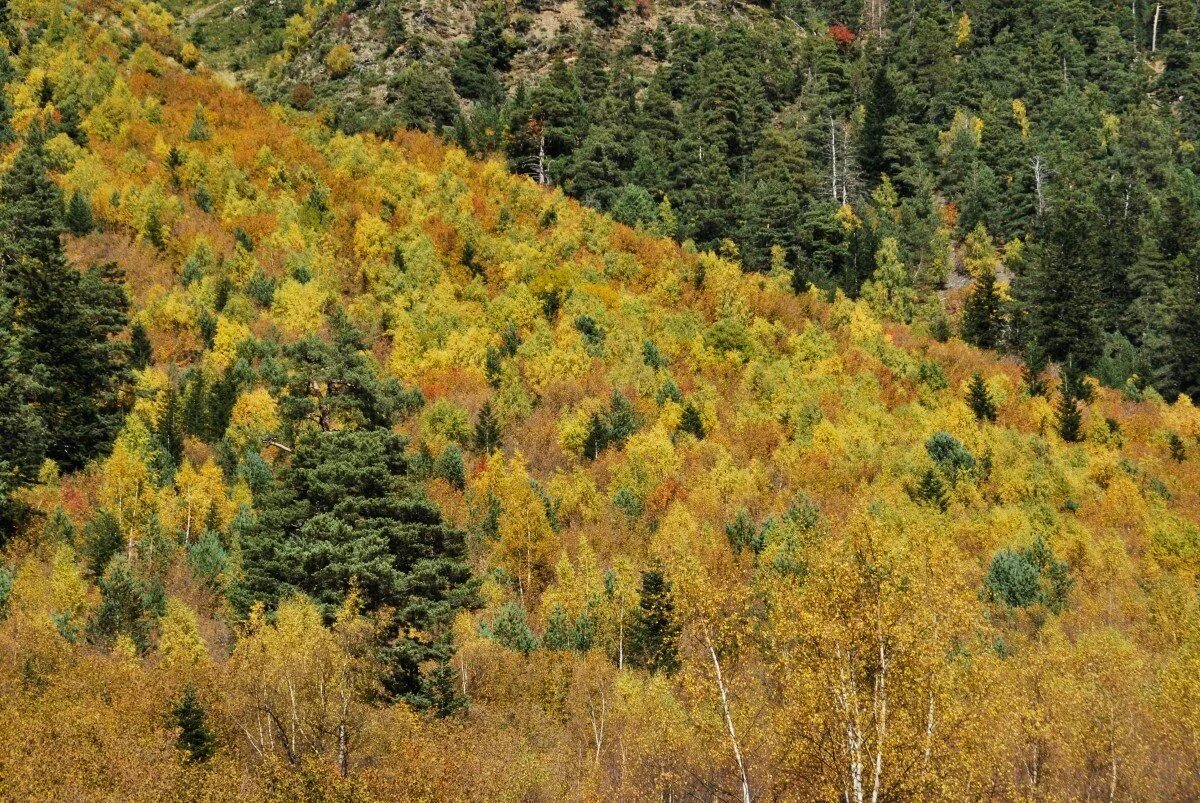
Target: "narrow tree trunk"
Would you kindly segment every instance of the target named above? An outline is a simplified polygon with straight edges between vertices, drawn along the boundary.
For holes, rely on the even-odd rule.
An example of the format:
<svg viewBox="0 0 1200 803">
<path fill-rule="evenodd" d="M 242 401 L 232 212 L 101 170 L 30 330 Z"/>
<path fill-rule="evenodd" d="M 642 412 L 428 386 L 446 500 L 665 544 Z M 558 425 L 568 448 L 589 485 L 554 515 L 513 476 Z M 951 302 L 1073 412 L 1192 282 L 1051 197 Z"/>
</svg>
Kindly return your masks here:
<svg viewBox="0 0 1200 803">
<path fill-rule="evenodd" d="M 716 679 L 720 695 L 725 723 L 728 731 L 741 779 L 742 795 L 743 803 L 751 803 L 751 792 L 747 773 L 739 744 L 737 740 L 734 724 L 731 715 L 727 691 L 718 657 L 707 628 L 705 628 L 705 639 L 714 667 Z"/>
<path fill-rule="evenodd" d="M 1161 3 L 1156 3 L 1155 11 L 1153 20 L 1152 35 L 1152 53 L 1156 51 L 1157 43 L 1157 34 L 1161 9 Z"/>
<path fill-rule="evenodd" d="M 837 151 L 836 134 L 832 115 L 830 115 L 829 121 L 831 136 L 830 142 L 831 154 L 831 181 L 832 197 L 835 204 L 838 200 L 838 191 L 837 170 L 838 166 Z"/>
</svg>

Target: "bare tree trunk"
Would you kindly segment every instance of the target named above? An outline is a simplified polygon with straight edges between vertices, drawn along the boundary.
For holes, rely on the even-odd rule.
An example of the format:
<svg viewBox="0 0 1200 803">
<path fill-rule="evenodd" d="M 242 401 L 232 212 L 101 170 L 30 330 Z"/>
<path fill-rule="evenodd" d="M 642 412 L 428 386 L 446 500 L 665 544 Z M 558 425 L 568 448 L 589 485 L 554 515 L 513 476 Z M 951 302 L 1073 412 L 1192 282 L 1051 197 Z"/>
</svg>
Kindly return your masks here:
<svg viewBox="0 0 1200 803">
<path fill-rule="evenodd" d="M 833 115 L 829 115 L 830 132 L 831 168 L 831 181 L 832 197 L 835 204 L 838 200 L 838 182 L 837 178 L 838 174 L 837 143 Z"/>
<path fill-rule="evenodd" d="M 595 749 L 595 763 L 598 768 L 600 764 L 601 752 L 605 729 L 606 703 L 606 698 L 601 690 L 600 697 L 600 708 L 598 717 L 594 706 L 590 698 L 588 702 L 589 712 L 589 718 L 592 726 Z"/>
<path fill-rule="evenodd" d="M 1035 188 L 1037 200 L 1037 212 L 1040 217 L 1044 213 L 1046 207 L 1043 187 L 1044 177 L 1042 167 L 1041 157 L 1038 155 L 1033 157 L 1031 164 L 1033 170 L 1035 181 Z"/>
<path fill-rule="evenodd" d="M 736 735 L 729 704 L 727 691 L 718 657 L 709 632 L 706 626 L 705 631 L 705 639 L 714 667 L 716 679 L 720 695 L 725 723 L 728 730 L 741 779 L 742 795 L 743 803 L 751 803 L 751 792 L 747 773 L 742 755 Z"/>
<path fill-rule="evenodd" d="M 1155 11 L 1153 20 L 1152 35 L 1152 53 L 1156 51 L 1157 41 L 1157 35 L 1161 9 L 1161 3 L 1156 3 Z"/>
<path fill-rule="evenodd" d="M 879 658 L 879 669 L 875 678 L 875 692 L 874 696 L 876 735 L 872 797 L 872 803 L 878 803 L 881 787 L 883 763 L 883 754 L 887 732 L 888 701 L 887 678 L 888 660 L 884 643 L 881 637 L 878 644 Z"/>
<path fill-rule="evenodd" d="M 545 142 L 545 136 L 543 131 L 539 136 L 537 164 L 537 181 L 539 185 L 545 186 L 548 182 L 548 177 L 546 167 Z"/>
</svg>

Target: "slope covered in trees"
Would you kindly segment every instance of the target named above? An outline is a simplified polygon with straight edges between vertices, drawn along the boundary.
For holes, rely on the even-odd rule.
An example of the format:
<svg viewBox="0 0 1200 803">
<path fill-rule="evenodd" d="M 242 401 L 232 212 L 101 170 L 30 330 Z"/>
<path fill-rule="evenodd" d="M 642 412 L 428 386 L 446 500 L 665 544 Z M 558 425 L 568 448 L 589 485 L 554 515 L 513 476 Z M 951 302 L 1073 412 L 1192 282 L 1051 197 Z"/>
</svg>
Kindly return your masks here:
<svg viewBox="0 0 1200 803">
<path fill-rule="evenodd" d="M 187 31 L 206 47 L 238 42 L 238 63 L 262 96 L 322 111 L 342 130 L 407 126 L 442 132 L 474 154 L 502 154 L 511 167 L 632 225 L 735 257 L 749 270 L 789 272 L 801 291 L 811 283 L 857 296 L 874 279 L 915 298 L 886 303 L 888 313 L 942 332 L 952 325 L 975 345 L 1076 362 L 1112 387 L 1155 388 L 1167 396 L 1200 390 L 1193 355 L 1199 346 L 1193 321 L 1198 241 L 1196 154 L 1200 67 L 1194 60 L 1200 8 L 1193 0 L 1163 3 L 995 2 L 802 0 L 767 5 L 536 0 L 511 3 L 301 2 L 207 7 Z"/>
<path fill-rule="evenodd" d="M 21 221 L 0 251 L 4 290 L 0 363 L 7 510 L 0 584 L 0 793 L 15 799 L 764 799 L 1193 798 L 1200 764 L 1200 413 L 1187 398 L 1102 388 L 1075 359 L 1046 370 L 1036 353 L 1023 363 L 895 322 L 924 303 L 890 215 L 840 217 L 832 230 L 876 239 L 879 268 L 860 298 L 794 286 L 791 271 L 746 272 L 735 259 L 651 236 L 423 133 L 348 135 L 294 109 L 264 106 L 192 62 L 161 7 L 113 0 L 25 0 L 2 20 L 12 67 L 3 90 L 12 135 L 0 164 L 0 218 Z M 40 394 L 86 380 L 94 410 L 115 415 L 113 432 Z M 33 303 L 21 276 L 45 277 L 72 287 L 60 320 Z M 43 327 L 74 322 L 61 352 L 91 368 L 84 377 L 38 350 Z M 1000 272 L 983 236 L 972 240 L 972 264 Z"/>
</svg>

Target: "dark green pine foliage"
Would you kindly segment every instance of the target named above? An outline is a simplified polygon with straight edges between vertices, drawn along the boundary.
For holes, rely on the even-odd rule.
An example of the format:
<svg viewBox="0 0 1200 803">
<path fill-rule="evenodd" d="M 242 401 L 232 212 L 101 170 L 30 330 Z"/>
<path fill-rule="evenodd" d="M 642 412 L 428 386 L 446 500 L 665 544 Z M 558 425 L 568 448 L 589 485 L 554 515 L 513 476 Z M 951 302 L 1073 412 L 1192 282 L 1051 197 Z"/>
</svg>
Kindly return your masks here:
<svg viewBox="0 0 1200 803">
<path fill-rule="evenodd" d="M 145 326 L 139 322 L 133 324 L 130 329 L 130 366 L 137 370 L 141 370 L 149 366 L 153 360 L 153 350 Z"/>
<path fill-rule="evenodd" d="M 38 409 L 46 435 L 45 454 L 67 470 L 75 470 L 106 448 L 120 425 L 123 412 L 119 403 L 119 390 L 128 380 L 128 345 L 115 339 L 127 323 L 128 300 L 121 285 L 123 277 L 113 264 L 79 272 L 67 264 L 60 241 L 63 207 L 61 192 L 48 175 L 41 127 L 34 123 L 26 141 L 0 183 L 0 297 L 11 305 L 11 327 L 17 338 L 21 368 L 38 386 Z"/>
<path fill-rule="evenodd" d="M 442 718 L 448 718 L 466 710 L 469 706 L 469 700 L 461 685 L 459 676 L 449 661 L 441 661 L 430 673 L 428 683 L 430 706 L 435 714 Z"/>
<path fill-rule="evenodd" d="M 481 407 L 476 420 L 473 436 L 473 446 L 475 450 L 483 454 L 490 454 L 499 448 L 502 434 L 499 421 L 494 412 L 490 401 L 485 401 Z"/>
<path fill-rule="evenodd" d="M 693 403 L 690 401 L 685 404 L 682 412 L 679 427 L 680 431 L 690 434 L 698 439 L 703 439 L 706 433 L 702 418 L 701 417 L 699 411 Z"/>
<path fill-rule="evenodd" d="M 284 348 L 284 358 L 287 369 L 287 395 L 283 397 L 282 410 L 286 420 L 294 430 L 314 425 L 325 432 L 340 426 L 368 428 L 387 426 L 418 408 L 423 401 L 418 390 L 406 390 L 394 379 L 380 378 L 365 353 L 365 344 L 360 333 L 350 322 L 343 310 L 337 309 L 331 318 L 332 337 L 329 341 L 314 334 Z"/>
<path fill-rule="evenodd" d="M 1083 440 L 1082 421 L 1082 413 L 1080 409 L 1078 397 L 1068 383 L 1062 382 L 1059 389 L 1059 397 L 1056 409 L 1059 436 L 1066 442 L 1078 442 Z"/>
<path fill-rule="evenodd" d="M 611 446 L 618 448 L 624 445 L 625 441 L 640 428 L 641 421 L 629 399 L 618 391 L 614 391 L 610 401 L 609 409 L 601 413 L 594 413 L 590 420 L 584 444 L 584 456 L 593 460 L 599 457 L 600 453 Z"/>
<path fill-rule="evenodd" d="M 997 408 L 987 388 L 985 381 L 979 372 L 974 372 L 968 390 L 968 396 L 967 400 L 977 421 L 995 421 L 997 417 Z"/>
<path fill-rule="evenodd" d="M 273 608 L 281 600 L 299 591 L 309 596 L 330 619 L 356 582 L 366 611 L 393 608 L 396 637 L 382 647 L 390 666 L 386 684 L 392 694 L 428 704 L 419 668 L 424 661 L 447 659 L 451 651 L 449 625 L 456 612 L 477 606 L 477 585 L 466 562 L 465 534 L 443 523 L 439 511 L 424 497 L 413 471 L 404 438 L 384 429 L 345 431 L 312 431 L 298 439 L 290 464 L 280 469 L 275 485 L 257 500 L 260 506 L 259 522 L 243 537 L 244 580 L 233 596 L 243 612 L 258 600 Z"/>
<path fill-rule="evenodd" d="M 435 462 L 433 467 L 434 475 L 444 480 L 457 490 L 462 491 L 466 489 L 466 473 L 462 453 L 458 446 L 454 444 L 450 444 L 444 449 Z"/>
<path fill-rule="evenodd" d="M 17 141 L 18 137 L 12 126 L 12 122 L 13 108 L 7 92 L 0 85 L 0 146 L 4 146 Z"/>
<path fill-rule="evenodd" d="M 73 192 L 68 203 L 64 220 L 65 226 L 70 233 L 81 237 L 91 232 L 95 225 L 92 210 L 86 199 L 80 192 Z"/>
<path fill-rule="evenodd" d="M 529 626 L 527 614 L 523 606 L 511 601 L 501 606 L 490 626 L 484 629 L 486 633 L 503 647 L 528 655 L 539 647 L 539 641 Z"/>
<path fill-rule="evenodd" d="M 151 629 L 153 625 L 152 614 L 148 609 L 146 596 L 149 589 L 134 573 L 124 554 L 113 557 L 99 582 L 101 601 L 88 624 L 87 634 L 90 641 L 110 648 L 119 636 L 127 636 L 142 653 L 148 648 Z"/>
<path fill-rule="evenodd" d="M 631 632 L 628 655 L 631 665 L 655 673 L 673 674 L 680 665 L 678 654 L 679 625 L 675 620 L 671 586 L 660 570 L 643 571 L 638 613 Z"/>
<path fill-rule="evenodd" d="M 949 501 L 945 484 L 935 470 L 927 469 L 923 474 L 914 494 L 917 499 L 943 512 L 949 508 Z"/>
<path fill-rule="evenodd" d="M 996 288 L 997 277 L 993 271 L 987 271 L 977 282 L 964 304 L 961 325 L 963 339 L 973 345 L 981 348 L 996 349 L 1002 344 L 1005 330 L 1003 302 Z"/>
<path fill-rule="evenodd" d="M 107 511 L 101 511 L 84 526 L 79 550 L 87 575 L 96 581 L 103 577 L 109 564 L 124 546 L 124 538 L 119 523 L 113 514 Z"/>
<path fill-rule="evenodd" d="M 994 556 L 984 580 L 984 598 L 1003 603 L 1012 608 L 1023 608 L 1040 602 L 1053 613 L 1061 613 L 1066 607 L 1074 582 L 1066 563 L 1057 559 L 1040 534 L 1030 546 L 1019 550 L 1003 549 Z"/>
<path fill-rule="evenodd" d="M 24 508 L 11 498 L 11 492 L 36 480 L 46 449 L 48 436 L 37 406 L 40 390 L 27 370 L 17 334 L 14 330 L 11 301 L 0 297 L 0 386 L 5 389 L 0 395 L 0 546 L 23 516 Z"/>
<path fill-rule="evenodd" d="M 1164 393 L 1170 400 L 1177 393 L 1185 393 L 1200 401 L 1200 277 L 1191 276 L 1184 279 L 1184 285 L 1173 305 L 1167 329 L 1167 344 L 1163 361 Z"/>
<path fill-rule="evenodd" d="M 1095 267 L 1101 260 L 1102 247 L 1098 232 L 1090 223 L 1097 213 L 1094 209 L 1064 201 L 1061 210 L 1051 213 L 1038 241 L 1031 247 L 1030 268 L 1014 285 L 1021 316 L 1021 335 L 1025 342 L 1036 344 L 1051 360 L 1060 361 L 1073 354 L 1084 368 L 1091 366 L 1101 351 L 1100 300 Z"/>
<path fill-rule="evenodd" d="M 176 740 L 177 747 L 186 754 L 189 762 L 204 762 L 211 758 L 215 751 L 216 742 L 207 725 L 207 715 L 193 687 L 187 685 L 178 703 L 173 707 L 168 723 L 179 731 Z"/>
</svg>

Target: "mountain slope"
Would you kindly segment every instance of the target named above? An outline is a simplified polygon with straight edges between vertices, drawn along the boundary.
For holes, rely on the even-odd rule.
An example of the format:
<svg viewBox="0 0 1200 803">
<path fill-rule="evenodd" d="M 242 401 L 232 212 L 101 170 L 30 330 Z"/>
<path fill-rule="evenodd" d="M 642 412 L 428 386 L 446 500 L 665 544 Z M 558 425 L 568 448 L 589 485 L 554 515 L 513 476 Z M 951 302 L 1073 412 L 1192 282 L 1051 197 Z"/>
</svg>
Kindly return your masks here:
<svg viewBox="0 0 1200 803">
<path fill-rule="evenodd" d="M 647 235 L 422 133 L 349 136 L 176 63 L 170 22 L 154 4 L 44 2 L 20 6 L 12 97 L 16 130 L 46 119 L 45 165 L 67 196 L 85 199 L 96 230 L 64 239 L 74 265 L 119 263 L 150 358 L 123 395 L 127 418 L 109 453 L 75 474 L 47 465 L 20 497 L 38 513 L 6 544 L 0 672 L 0 779 L 11 798 L 554 799 L 720 797 L 944 799 L 1195 796 L 1197 752 L 1200 414 L 1185 397 L 1168 404 L 1151 391 L 1138 401 L 1083 380 L 1023 376 L 1017 364 L 950 339 L 942 344 L 877 316 L 881 302 L 794 292 L 787 273 L 747 274 L 731 260 Z M 455 576 L 456 535 L 475 581 Z"/>
</svg>

